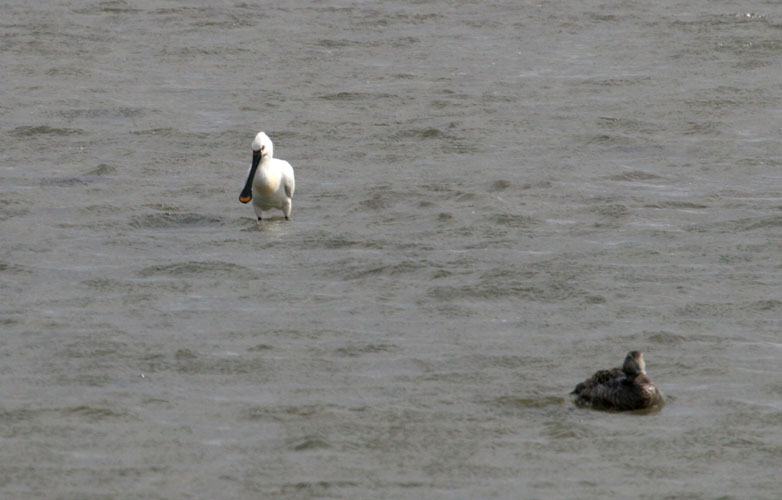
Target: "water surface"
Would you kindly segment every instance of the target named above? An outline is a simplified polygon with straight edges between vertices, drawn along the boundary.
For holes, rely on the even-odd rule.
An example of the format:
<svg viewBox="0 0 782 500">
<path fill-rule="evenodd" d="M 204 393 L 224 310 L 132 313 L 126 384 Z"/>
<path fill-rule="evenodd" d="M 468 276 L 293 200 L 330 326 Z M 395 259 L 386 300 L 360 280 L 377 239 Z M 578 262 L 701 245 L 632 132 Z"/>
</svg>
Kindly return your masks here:
<svg viewBox="0 0 782 500">
<path fill-rule="evenodd" d="M 782 486 L 782 380 L 779 376 L 782 226 L 780 129 L 782 6 L 775 2 L 482 2 L 288 2 L 275 6 L 248 2 L 84 1 L 6 3 L 0 23 L 0 118 L 0 353 L 0 491 L 4 498 L 104 499 L 253 498 L 776 498 Z M 631 348 L 644 351 L 650 375 L 669 398 L 665 409 L 647 416 L 577 410 L 566 394 L 595 369 L 617 366 Z M 297 178 L 292 221 L 255 222 L 251 207 L 238 203 L 257 130 L 269 133 L 277 156 L 293 164 Z"/>
</svg>

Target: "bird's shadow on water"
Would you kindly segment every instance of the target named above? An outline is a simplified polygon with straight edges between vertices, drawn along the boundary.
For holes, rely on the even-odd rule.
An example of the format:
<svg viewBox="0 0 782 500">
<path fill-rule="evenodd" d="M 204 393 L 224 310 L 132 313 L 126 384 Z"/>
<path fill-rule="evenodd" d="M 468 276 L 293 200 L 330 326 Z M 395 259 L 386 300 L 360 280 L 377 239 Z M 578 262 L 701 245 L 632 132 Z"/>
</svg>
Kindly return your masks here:
<svg viewBox="0 0 782 500">
<path fill-rule="evenodd" d="M 659 413 L 662 411 L 666 404 L 671 402 L 671 399 L 667 399 L 664 402 L 657 404 L 652 407 L 648 408 L 633 410 L 620 410 L 598 406 L 595 406 L 587 404 L 579 404 L 575 402 L 573 404 L 573 409 L 581 411 L 592 411 L 606 413 L 617 414 L 640 415 L 651 415 Z"/>
<path fill-rule="evenodd" d="M 623 411 L 577 404 L 571 397 L 554 395 L 532 394 L 512 396 L 505 396 L 486 402 L 509 412 L 546 409 L 551 410 L 565 410 L 568 412 L 592 411 L 605 413 L 639 415 L 650 415 L 659 413 L 666 405 L 671 403 L 675 398 L 670 397 L 664 402 L 651 408 L 635 410 L 627 410 Z"/>
</svg>

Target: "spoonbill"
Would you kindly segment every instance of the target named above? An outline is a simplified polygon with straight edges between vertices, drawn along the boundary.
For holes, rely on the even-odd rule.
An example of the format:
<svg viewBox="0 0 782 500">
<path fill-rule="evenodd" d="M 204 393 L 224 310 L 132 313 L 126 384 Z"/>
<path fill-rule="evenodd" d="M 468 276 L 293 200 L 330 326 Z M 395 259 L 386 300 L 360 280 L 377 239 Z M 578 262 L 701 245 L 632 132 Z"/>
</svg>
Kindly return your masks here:
<svg viewBox="0 0 782 500">
<path fill-rule="evenodd" d="M 277 208 L 283 211 L 286 220 L 290 219 L 295 182 L 293 169 L 287 161 L 279 159 L 273 157 L 273 144 L 271 140 L 262 130 L 255 137 L 252 144 L 253 157 L 244 188 L 241 193 L 239 199 L 243 203 L 253 202 L 253 208 L 258 220 L 262 221 L 262 212 Z"/>
</svg>

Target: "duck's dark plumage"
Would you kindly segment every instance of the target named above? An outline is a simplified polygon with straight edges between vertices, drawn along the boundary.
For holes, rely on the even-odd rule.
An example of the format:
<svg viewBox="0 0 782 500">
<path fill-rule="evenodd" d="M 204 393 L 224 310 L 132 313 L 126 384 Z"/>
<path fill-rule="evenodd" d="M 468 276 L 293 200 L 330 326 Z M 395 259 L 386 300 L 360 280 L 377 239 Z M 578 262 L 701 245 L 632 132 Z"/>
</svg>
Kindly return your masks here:
<svg viewBox="0 0 782 500">
<path fill-rule="evenodd" d="M 572 393 L 576 395 L 576 404 L 580 406 L 590 406 L 603 409 L 624 410 L 631 410 L 646 409 L 661 405 L 663 401 L 662 394 L 646 375 L 645 364 L 642 353 L 638 351 L 631 351 L 627 356 L 622 367 L 609 370 L 600 370 L 583 382 L 578 384 Z"/>
</svg>

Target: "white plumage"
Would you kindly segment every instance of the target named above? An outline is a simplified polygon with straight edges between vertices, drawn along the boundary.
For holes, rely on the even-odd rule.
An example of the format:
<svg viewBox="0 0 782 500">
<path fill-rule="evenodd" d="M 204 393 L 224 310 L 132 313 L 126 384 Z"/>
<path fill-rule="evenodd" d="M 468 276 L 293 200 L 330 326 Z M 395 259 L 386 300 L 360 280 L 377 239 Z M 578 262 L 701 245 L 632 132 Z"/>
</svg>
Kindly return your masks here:
<svg viewBox="0 0 782 500">
<path fill-rule="evenodd" d="M 246 203 L 252 200 L 254 210 L 258 220 L 262 220 L 262 212 L 274 209 L 282 210 L 286 219 L 290 219 L 295 182 L 293 169 L 288 162 L 273 157 L 273 144 L 269 137 L 263 132 L 259 132 L 252 143 L 253 159 L 244 188 L 240 196 L 240 202 Z"/>
</svg>

